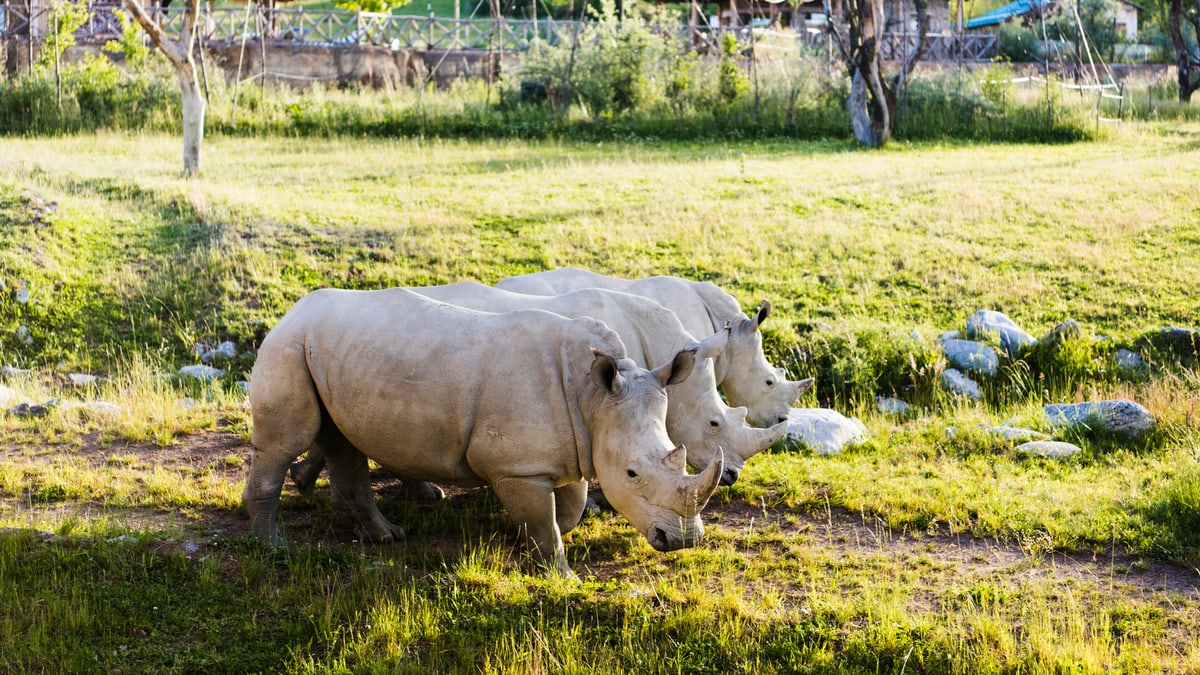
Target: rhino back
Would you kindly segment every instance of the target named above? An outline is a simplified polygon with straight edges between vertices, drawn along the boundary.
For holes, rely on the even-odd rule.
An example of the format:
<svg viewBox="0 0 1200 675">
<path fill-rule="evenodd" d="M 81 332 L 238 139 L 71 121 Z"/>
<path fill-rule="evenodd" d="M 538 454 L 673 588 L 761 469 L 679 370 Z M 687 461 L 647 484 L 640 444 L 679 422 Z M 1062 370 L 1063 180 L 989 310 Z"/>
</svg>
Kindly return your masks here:
<svg viewBox="0 0 1200 675">
<path fill-rule="evenodd" d="M 580 398 L 589 394 L 590 346 L 611 347 L 608 331 L 595 321 L 571 321 L 544 312 L 530 311 L 500 316 L 441 304 L 400 288 L 384 291 L 319 291 L 302 301 L 282 323 L 290 340 L 302 340 L 313 384 L 330 420 L 352 445 L 393 472 L 412 478 L 468 485 L 488 483 L 497 476 L 542 473 L 574 477 L 578 472 L 578 456 L 589 435 L 580 432 Z"/>
</svg>

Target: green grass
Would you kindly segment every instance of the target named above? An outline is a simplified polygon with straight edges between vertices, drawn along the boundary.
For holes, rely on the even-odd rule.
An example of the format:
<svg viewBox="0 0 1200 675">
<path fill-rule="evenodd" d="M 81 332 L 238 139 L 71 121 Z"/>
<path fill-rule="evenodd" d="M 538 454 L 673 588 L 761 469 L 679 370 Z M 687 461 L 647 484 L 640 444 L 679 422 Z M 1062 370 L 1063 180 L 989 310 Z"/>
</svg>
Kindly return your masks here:
<svg viewBox="0 0 1200 675">
<path fill-rule="evenodd" d="M 842 141 L 709 143 L 208 137 L 201 180 L 179 178 L 179 139 L 148 133 L 0 139 L 0 359 L 35 372 L 4 383 L 28 398 L 106 399 L 121 404 L 115 418 L 55 410 L 43 419 L 0 417 L 0 525 L 58 533 L 50 544 L 28 534 L 0 534 L 0 670 L 360 672 L 1190 672 L 1200 669 L 1200 604 L 1195 593 L 1200 505 L 1200 383 L 1191 357 L 1145 338 L 1164 325 L 1196 326 L 1200 299 L 1194 291 L 1200 128 L 1186 123 L 1132 123 L 1095 142 L 1066 145 L 897 144 L 869 153 Z M 313 499 L 284 493 L 285 530 L 301 544 L 271 553 L 233 537 L 246 524 L 238 505 L 249 424 L 240 387 L 253 357 L 223 363 L 227 376 L 207 385 L 159 375 L 196 361 L 192 344 L 230 339 L 248 352 L 295 300 L 318 286 L 369 288 L 498 278 L 565 264 L 626 276 L 672 274 L 718 282 L 748 308 L 772 300 L 766 343 L 774 361 L 819 382 L 802 405 L 828 405 L 862 418 L 873 440 L 834 458 L 778 447 L 749 461 L 740 483 L 715 495 L 702 547 L 657 555 L 618 517 L 588 519 L 565 540 L 580 585 L 541 579 L 514 540 L 495 498 L 474 491 L 434 505 L 408 503 L 383 490 L 382 510 L 410 530 L 408 542 L 387 546 L 360 545 L 322 487 Z M 1006 361 L 981 403 L 954 402 L 935 385 L 945 365 L 934 339 L 983 308 L 1003 310 L 1036 337 L 1069 317 L 1081 323 L 1087 339 Z M 1085 453 L 1064 463 L 1028 458 L 977 429 L 1015 417 L 1033 421 L 1043 403 L 1131 397 L 1156 414 L 1159 430 L 1137 444 L 1075 436 Z M 1148 375 L 1121 374 L 1108 358 L 1117 346 L 1143 349 L 1155 359 Z M 898 395 L 918 407 L 906 420 L 873 412 L 873 394 Z M 63 387 L 71 371 L 109 377 L 89 390 Z M 32 197 L 59 205 L 42 226 L 33 221 Z M 18 325 L 30 329 L 33 345 L 16 338 Z M 17 286 L 30 290 L 30 303 L 16 302 Z"/>
</svg>

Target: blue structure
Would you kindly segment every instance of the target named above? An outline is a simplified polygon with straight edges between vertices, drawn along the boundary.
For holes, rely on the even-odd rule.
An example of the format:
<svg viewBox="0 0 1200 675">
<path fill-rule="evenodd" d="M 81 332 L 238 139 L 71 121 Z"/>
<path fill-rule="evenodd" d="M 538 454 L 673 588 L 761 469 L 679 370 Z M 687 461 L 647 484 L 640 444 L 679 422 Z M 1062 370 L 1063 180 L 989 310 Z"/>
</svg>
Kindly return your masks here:
<svg viewBox="0 0 1200 675">
<path fill-rule="evenodd" d="M 1024 15 L 1036 9 L 1041 9 L 1054 4 L 1054 0 L 1016 0 L 1016 1 L 965 22 L 965 29 L 971 29 L 1001 24 L 1010 18 Z"/>
</svg>

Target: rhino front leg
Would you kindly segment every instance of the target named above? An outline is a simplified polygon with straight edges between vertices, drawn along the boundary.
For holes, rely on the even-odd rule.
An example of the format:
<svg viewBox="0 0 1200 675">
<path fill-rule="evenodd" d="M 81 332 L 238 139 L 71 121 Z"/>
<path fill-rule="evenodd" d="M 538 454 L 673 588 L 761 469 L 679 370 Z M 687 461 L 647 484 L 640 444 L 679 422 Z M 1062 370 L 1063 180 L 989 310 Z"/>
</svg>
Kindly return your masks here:
<svg viewBox="0 0 1200 675">
<path fill-rule="evenodd" d="M 555 488 L 550 477 L 503 477 L 492 482 L 492 488 L 525 539 L 538 563 L 548 572 L 571 578 L 577 578 L 568 565 L 556 516 L 555 501 Z"/>
<path fill-rule="evenodd" d="M 307 497 L 311 497 L 315 489 L 315 483 L 326 462 L 324 451 L 319 448 L 315 447 L 309 450 L 303 459 L 293 463 L 290 468 L 290 475 L 293 482 L 299 491 Z"/>
<path fill-rule="evenodd" d="M 403 529 L 387 520 L 378 508 L 371 485 L 368 458 L 361 452 L 347 443 L 340 443 L 327 448 L 326 454 L 332 500 L 334 504 L 350 513 L 358 523 L 365 539 L 378 542 L 390 542 L 404 537 Z"/>
<path fill-rule="evenodd" d="M 588 496 L 587 484 L 584 480 L 554 489 L 556 519 L 560 534 L 566 534 L 580 522 Z"/>
</svg>

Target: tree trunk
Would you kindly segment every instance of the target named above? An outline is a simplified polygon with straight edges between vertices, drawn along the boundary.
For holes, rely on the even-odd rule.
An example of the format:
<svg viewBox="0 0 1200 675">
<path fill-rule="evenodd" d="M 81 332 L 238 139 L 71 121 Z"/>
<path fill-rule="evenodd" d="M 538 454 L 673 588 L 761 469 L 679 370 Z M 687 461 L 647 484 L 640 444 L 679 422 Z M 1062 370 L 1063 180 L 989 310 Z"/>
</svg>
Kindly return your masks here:
<svg viewBox="0 0 1200 675">
<path fill-rule="evenodd" d="M 1183 0 L 1171 0 L 1169 14 L 1169 30 L 1177 57 L 1177 72 L 1180 102 L 1189 103 L 1193 93 L 1200 88 L 1200 55 L 1193 54 L 1185 38 L 1183 29 L 1185 18 Z M 1186 18 L 1187 24 L 1191 26 L 1194 38 L 1200 41 L 1200 0 L 1197 0 L 1197 6 L 1192 16 Z"/>
<path fill-rule="evenodd" d="M 182 97 L 183 129 L 183 172 L 185 176 L 199 176 L 201 165 L 201 146 L 203 138 L 206 103 L 196 79 L 194 63 L 189 68 L 177 69 L 177 76 L 180 84 Z"/>
<path fill-rule="evenodd" d="M 879 48 L 883 35 L 883 0 L 849 0 L 847 13 L 849 45 L 843 44 L 835 28 L 831 28 L 851 77 L 851 88 L 847 103 L 855 140 L 871 148 L 881 147 L 890 140 L 896 118 L 897 94 L 924 51 L 924 42 L 928 27 L 927 0 L 914 0 L 918 21 L 917 47 L 904 56 L 901 71 L 889 80 L 882 74 Z M 829 6 L 826 2 L 826 13 L 832 27 Z"/>
<path fill-rule="evenodd" d="M 124 0 L 125 7 L 135 18 L 174 67 L 181 90 L 184 144 L 183 151 L 183 172 L 185 176 L 198 176 L 201 166 L 201 153 L 205 108 L 205 101 L 197 83 L 196 68 L 193 55 L 196 35 L 196 21 L 199 9 L 199 0 L 187 0 L 178 42 L 170 39 L 160 24 L 152 19 L 140 0 Z"/>
</svg>

